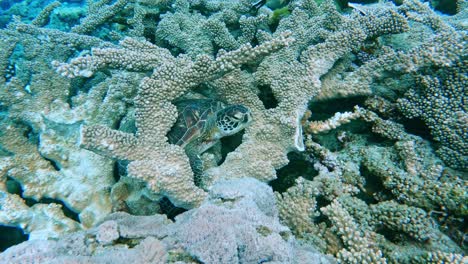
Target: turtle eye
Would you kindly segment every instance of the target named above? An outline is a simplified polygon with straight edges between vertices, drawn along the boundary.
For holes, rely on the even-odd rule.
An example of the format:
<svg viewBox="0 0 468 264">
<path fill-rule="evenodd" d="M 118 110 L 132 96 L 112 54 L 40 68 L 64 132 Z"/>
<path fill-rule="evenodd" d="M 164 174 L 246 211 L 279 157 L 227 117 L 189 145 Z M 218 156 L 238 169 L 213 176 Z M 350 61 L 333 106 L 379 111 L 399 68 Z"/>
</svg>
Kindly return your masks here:
<svg viewBox="0 0 468 264">
<path fill-rule="evenodd" d="M 239 112 L 237 112 L 232 116 L 237 120 L 241 120 L 243 118 L 243 114 Z"/>
</svg>

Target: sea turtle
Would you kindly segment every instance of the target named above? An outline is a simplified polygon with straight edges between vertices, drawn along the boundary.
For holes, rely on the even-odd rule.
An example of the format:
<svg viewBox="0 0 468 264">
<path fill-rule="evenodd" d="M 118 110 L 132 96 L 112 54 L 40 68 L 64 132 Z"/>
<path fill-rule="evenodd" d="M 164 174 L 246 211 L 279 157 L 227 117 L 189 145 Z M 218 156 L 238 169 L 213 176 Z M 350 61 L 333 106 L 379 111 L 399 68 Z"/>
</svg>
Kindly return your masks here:
<svg viewBox="0 0 468 264">
<path fill-rule="evenodd" d="M 190 164 L 195 176 L 195 183 L 198 185 L 203 172 L 203 163 L 200 155 L 218 142 L 220 138 L 232 135 L 244 129 L 251 123 L 252 119 L 250 109 L 242 105 L 227 105 L 222 102 L 210 99 L 186 99 L 175 102 L 179 114 L 176 122 L 168 134 L 169 142 L 183 147 L 190 161 Z"/>
</svg>

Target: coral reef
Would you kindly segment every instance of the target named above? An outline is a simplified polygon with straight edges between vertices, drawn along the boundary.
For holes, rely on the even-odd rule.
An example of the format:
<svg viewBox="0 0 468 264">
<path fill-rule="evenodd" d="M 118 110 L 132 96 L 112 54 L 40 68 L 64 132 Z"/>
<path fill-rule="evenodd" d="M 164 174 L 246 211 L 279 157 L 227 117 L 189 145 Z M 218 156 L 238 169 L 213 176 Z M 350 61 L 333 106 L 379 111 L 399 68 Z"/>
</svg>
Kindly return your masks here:
<svg viewBox="0 0 468 264">
<path fill-rule="evenodd" d="M 418 80 L 418 88 L 409 90 L 398 102 L 398 106 L 407 118 L 421 118 L 431 130 L 431 134 L 435 140 L 441 142 L 442 146 L 437 151 L 438 155 L 448 164 L 456 168 L 468 168 L 468 125 L 467 101 L 468 93 L 465 89 L 468 82 L 468 77 L 466 73 L 468 69 L 468 63 L 466 58 L 459 62 L 455 62 L 456 67 L 449 67 L 441 69 L 435 76 L 421 76 Z"/>
<path fill-rule="evenodd" d="M 170 59 L 164 62 L 153 75 L 142 80 L 135 101 L 136 110 L 135 117 L 137 132 L 135 136 L 131 134 L 113 130 L 102 126 L 82 127 L 80 144 L 87 148 L 103 153 L 115 158 L 131 161 L 128 167 L 128 175 L 146 181 L 150 189 L 168 197 L 177 207 L 191 208 L 198 205 L 205 198 L 205 193 L 194 184 L 193 175 L 184 152 L 180 147 L 168 144 L 166 135 L 174 124 L 177 113 L 176 107 L 171 102 L 184 94 L 189 89 L 202 83 L 223 75 L 245 63 L 272 52 L 287 45 L 291 40 L 286 35 L 253 48 L 249 45 L 243 46 L 237 50 L 222 54 L 213 60 L 206 56 L 200 56 L 193 62 L 185 57 L 181 57 Z"/>
<path fill-rule="evenodd" d="M 20 228 L 30 240 L 0 253 L 0 263 L 26 263 L 35 260 L 50 263 L 98 263 L 103 262 L 186 263 L 464 263 L 466 251 L 466 218 L 468 214 L 467 101 L 467 21 L 466 1 L 460 0 L 451 16 L 441 15 L 420 0 L 386 1 L 363 5 L 310 0 L 272 1 L 256 6 L 249 0 L 146 0 L 88 1 L 83 5 L 72 1 L 43 4 L 28 0 L 9 4 L 5 13 L 12 17 L 0 33 L 0 224 Z M 250 108 L 254 121 L 243 133 L 226 139 L 201 155 L 205 166 L 202 179 L 196 181 L 184 149 L 169 143 L 167 137 L 178 116 L 174 101 L 189 98 L 210 98 Z M 6 16 L 0 15 L 0 25 L 5 25 Z"/>
<path fill-rule="evenodd" d="M 126 263 L 133 261 L 141 263 L 164 263 L 168 261 L 182 263 L 257 263 L 265 261 L 284 263 L 334 263 L 333 259 L 319 253 L 312 248 L 301 244 L 290 235 L 289 229 L 279 223 L 272 190 L 269 186 L 254 179 L 239 179 L 228 181 L 221 181 L 215 184 L 210 192 L 209 197 L 200 207 L 177 216 L 175 222 L 170 221 L 164 215 L 142 216 L 132 216 L 125 213 L 116 213 L 108 215 L 95 228 L 67 235 L 56 241 L 32 241 L 13 247 L 0 256 L 0 263 L 27 263 L 38 260 L 49 263 L 61 263 L 71 261 L 78 263 L 97 263 L 101 262 Z"/>
</svg>

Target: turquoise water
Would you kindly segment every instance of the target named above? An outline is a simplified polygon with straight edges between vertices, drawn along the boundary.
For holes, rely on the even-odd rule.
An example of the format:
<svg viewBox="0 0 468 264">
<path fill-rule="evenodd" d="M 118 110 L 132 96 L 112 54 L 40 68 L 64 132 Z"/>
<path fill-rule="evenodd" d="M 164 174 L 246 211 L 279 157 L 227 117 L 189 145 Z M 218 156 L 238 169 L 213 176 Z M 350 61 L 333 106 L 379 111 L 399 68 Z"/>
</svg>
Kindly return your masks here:
<svg viewBox="0 0 468 264">
<path fill-rule="evenodd" d="M 417 0 L 374 1 L 282 0 L 190 0 L 2 1 L 0 5 L 0 253 L 0 263 L 274 263 L 466 263 L 468 199 L 468 56 L 468 5 L 466 0 L 421 1 Z"/>
</svg>

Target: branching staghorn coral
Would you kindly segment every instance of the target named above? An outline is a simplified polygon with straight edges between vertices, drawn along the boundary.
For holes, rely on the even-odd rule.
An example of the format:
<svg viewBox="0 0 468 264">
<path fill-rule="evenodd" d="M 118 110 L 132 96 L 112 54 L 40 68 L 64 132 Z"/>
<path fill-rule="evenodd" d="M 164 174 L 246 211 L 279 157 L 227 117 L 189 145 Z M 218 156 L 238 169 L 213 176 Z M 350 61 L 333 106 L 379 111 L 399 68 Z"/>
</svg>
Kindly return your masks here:
<svg viewBox="0 0 468 264">
<path fill-rule="evenodd" d="M 128 167 L 128 175 L 146 181 L 150 189 L 166 196 L 177 206 L 187 208 L 195 207 L 202 202 L 206 195 L 203 190 L 195 186 L 192 173 L 183 149 L 177 146 L 168 144 L 166 135 L 171 128 L 177 116 L 177 110 L 171 102 L 202 82 L 218 78 L 243 64 L 287 46 L 292 40 L 286 33 L 279 37 L 256 47 L 245 45 L 239 49 L 228 53 L 222 53 L 214 60 L 206 56 L 199 56 L 194 62 L 183 56 L 163 62 L 151 77 L 144 78 L 139 87 L 136 99 L 136 122 L 137 134 L 134 135 L 117 131 L 101 126 L 83 127 L 81 133 L 81 144 L 85 147 L 108 155 L 115 158 L 131 161 Z"/>
<path fill-rule="evenodd" d="M 110 5 L 106 5 L 111 1 L 103 0 L 94 2 L 94 0 L 88 1 L 89 15 L 82 20 L 79 25 L 74 26 L 71 30 L 74 33 L 83 34 L 88 33 L 92 31 L 101 24 L 105 23 L 106 21 L 124 8 L 128 4 L 129 0 L 118 0 L 114 3 Z"/>
<path fill-rule="evenodd" d="M 466 186 L 462 173 L 450 173 L 433 154 L 430 150 L 428 143 L 421 139 L 405 132 L 403 126 L 390 120 L 385 120 L 379 117 L 376 113 L 356 106 L 354 112 L 338 113 L 333 117 L 324 121 L 306 122 L 305 133 L 323 133 L 356 119 L 361 119 L 371 124 L 372 132 L 397 142 L 394 145 L 396 153 L 389 152 L 387 148 L 374 146 L 362 151 L 358 162 L 376 176 L 381 178 L 385 187 L 391 190 L 400 201 L 429 210 L 437 210 L 441 208 L 463 216 L 467 211 L 466 203 L 468 198 L 467 194 L 463 190 Z M 395 154 L 402 160 L 404 167 L 400 168 L 392 162 Z M 343 116 L 342 120 L 336 117 Z"/>
<path fill-rule="evenodd" d="M 289 188 L 286 192 L 280 193 L 276 192 L 277 205 L 281 222 L 291 228 L 293 234 L 300 238 L 310 242 L 323 251 L 327 253 L 335 253 L 333 247 L 334 247 L 333 240 L 338 238 L 330 235 L 331 232 L 326 227 L 325 223 L 317 223 L 320 216 L 319 206 L 317 206 L 317 199 L 331 201 L 341 195 L 351 194 L 355 194 L 359 191 L 354 186 L 342 182 L 343 171 L 338 167 L 332 172 L 326 167 L 318 163 L 314 165 L 319 171 L 318 175 L 314 177 L 313 181 L 307 180 L 301 177 L 296 180 L 295 185 Z M 328 165 L 331 165 L 334 159 L 330 156 Z"/>
<path fill-rule="evenodd" d="M 468 169 L 468 110 L 467 106 L 468 102 L 468 92 L 465 90 L 468 83 L 468 65 L 467 58 L 464 58 L 453 67 L 440 70 L 436 76 L 420 76 L 418 82 L 417 88 L 409 90 L 405 95 L 405 97 L 398 100 L 398 107 L 407 118 L 421 118 L 431 130 L 431 134 L 435 140 L 442 143 L 442 147 L 437 150 L 438 155 L 448 164 L 456 168 L 464 169 Z"/>
<path fill-rule="evenodd" d="M 255 95 L 255 89 L 252 82 L 248 80 L 243 81 L 236 78 L 241 73 L 235 72 L 211 84 L 219 97 L 231 103 L 241 103 L 251 108 L 256 118 L 255 124 L 248 130 L 243 144 L 234 152 L 229 154 L 224 165 L 207 170 L 207 186 L 222 175 L 229 178 L 234 177 L 252 176 L 264 180 L 270 180 L 275 178 L 274 169 L 282 167 L 287 161 L 285 154 L 295 149 L 302 149 L 302 143 L 300 119 L 304 112 L 308 100 L 315 95 L 320 88 L 319 78 L 331 68 L 334 62 L 368 37 L 374 37 L 380 34 L 405 31 L 406 26 L 404 19 L 394 12 L 390 11 L 381 13 L 377 16 L 367 17 L 360 17 L 356 13 L 354 18 L 346 18 L 336 13 L 334 15 L 339 19 L 347 21 L 337 32 L 332 34 L 322 43 L 308 47 L 303 35 L 297 35 L 301 42 L 281 54 L 290 56 L 295 65 L 280 65 L 286 61 L 283 57 L 270 57 L 260 66 L 256 76 L 257 82 L 271 84 L 273 91 L 279 102 L 279 106 L 275 109 L 265 109 Z M 100 61 L 99 57 L 106 58 L 98 53 L 95 60 L 91 57 L 82 57 L 75 59 L 69 64 L 57 65 L 60 72 L 73 77 L 77 73 L 82 73 L 88 76 L 93 72 Z M 123 64 L 120 60 L 104 62 L 106 66 L 121 68 L 129 68 L 125 62 L 126 55 L 123 55 Z M 307 48 L 301 55 L 302 64 L 298 62 L 294 50 Z M 280 23 L 279 29 L 275 35 L 279 35 L 288 28 Z M 271 78 L 274 73 L 282 76 L 273 81 Z M 351 21 L 357 20 L 361 27 L 356 27 Z M 244 166 L 247 159 L 253 161 L 249 166 Z M 283 73 L 275 73 L 279 69 L 289 69 Z M 310 19 L 315 20 L 313 15 L 303 14 Z M 273 128 L 269 128 L 273 124 L 282 124 Z M 325 4 L 324 9 L 334 9 Z M 239 98 L 239 94 L 243 94 L 244 98 Z M 270 134 L 266 139 L 263 134 Z M 302 14 L 298 7 L 296 11 Z M 319 21 L 324 21 L 319 17 Z"/>
<path fill-rule="evenodd" d="M 359 225 L 355 223 L 353 219 L 345 209 L 341 205 L 336 199 L 333 203 L 328 206 L 321 209 L 324 214 L 327 215 L 334 225 L 336 229 L 337 234 L 342 238 L 345 248 L 338 252 L 337 257 L 342 263 L 387 263 L 387 260 L 383 256 L 381 250 L 376 245 L 376 243 L 372 237 L 374 235 L 370 232 L 361 231 Z"/>
<path fill-rule="evenodd" d="M 392 190 L 397 199 L 408 204 L 418 206 L 424 208 L 429 211 L 442 209 L 453 212 L 458 215 L 464 215 L 467 211 L 467 206 L 468 196 L 465 190 L 467 183 L 455 174 L 452 174 L 443 167 L 431 153 L 426 150 L 429 149 L 428 143 L 421 140 L 403 141 L 395 143 L 397 157 L 404 161 L 405 169 L 400 168 L 390 163 L 394 158 L 394 153 L 390 153 L 383 148 L 375 147 L 369 149 L 363 152 L 363 166 L 373 174 L 381 179 L 385 187 Z"/>
<path fill-rule="evenodd" d="M 275 170 L 287 164 L 286 153 L 303 148 L 300 122 L 309 100 L 319 93 L 321 85 L 320 78 L 330 70 L 336 61 L 362 43 L 366 38 L 389 32 L 387 24 L 391 24 L 391 31 L 396 33 L 405 30 L 406 26 L 404 19 L 397 14 L 390 12 L 377 17 L 351 18 L 341 16 L 337 13 L 338 18 L 347 21 L 335 32 L 329 34 L 325 41 L 316 45 L 310 45 L 315 36 L 307 37 L 309 31 L 300 29 L 293 32 L 293 36 L 296 40 L 291 47 L 266 58 L 259 66 L 254 76 L 258 85 L 270 86 L 278 104 L 277 108 L 266 109 L 262 106 L 251 105 L 251 102 L 239 97 L 238 93 L 227 93 L 233 90 L 222 89 L 227 100 L 246 104 L 253 109 L 256 118 L 255 123 L 247 130 L 242 144 L 233 152 L 228 155 L 225 162 L 221 166 L 210 169 L 206 172 L 209 178 L 214 179 L 222 177 L 237 178 L 235 177 L 251 176 L 268 181 L 276 178 Z M 297 8 L 289 17 L 281 21 L 274 35 L 288 29 L 288 25 L 298 16 L 305 16 L 305 19 L 323 21 L 322 17 L 317 18 Z M 243 94 L 252 94 L 253 88 L 245 88 Z M 371 21 L 376 22 L 370 27 Z M 246 164 L 244 160 L 251 161 Z M 325 3 L 323 8 L 328 8 Z"/>
<path fill-rule="evenodd" d="M 120 47 L 116 48 L 93 48 L 91 51 L 91 55 L 84 55 L 77 58 L 73 59 L 68 63 L 61 63 L 57 61 L 53 61 L 52 64 L 61 75 L 69 78 L 82 77 L 91 77 L 97 70 L 107 68 L 105 67 L 123 69 L 130 71 L 148 71 L 156 68 L 165 62 L 174 60 L 169 51 L 154 45 L 146 41 L 140 41 L 130 38 L 126 38 L 119 42 Z"/>
<path fill-rule="evenodd" d="M 307 146 L 323 152 L 323 157 L 318 158 L 323 163 L 336 169 L 332 172 L 328 171 L 324 166 L 317 163 L 316 166 L 322 166 L 318 176 L 314 177 L 312 181 L 299 178 L 295 185 L 282 194 L 277 194 L 278 207 L 281 221 L 290 227 L 295 235 L 315 245 L 324 252 L 335 255 L 339 258 L 343 257 L 339 252 L 348 246 L 336 242 L 335 234 L 338 227 L 334 222 L 329 228 L 325 224 L 319 209 L 326 208 L 323 201 L 334 198 L 349 215 L 364 233 L 373 233 L 374 249 L 380 249 L 387 261 L 399 263 L 424 263 L 423 259 L 429 254 L 433 254 L 437 251 L 446 252 L 456 252 L 453 259 L 462 258 L 461 249 L 437 228 L 429 214 L 422 209 L 414 206 L 403 205 L 393 201 L 381 201 L 368 205 L 365 201 L 353 196 L 359 193 L 358 197 L 366 196 L 366 189 L 371 188 L 365 179 L 359 181 L 361 195 L 350 183 L 354 181 L 353 177 L 361 177 L 359 170 L 359 157 L 354 157 L 348 152 L 359 146 L 352 147 L 344 153 L 328 153 L 309 142 Z M 409 242 L 389 240 L 381 234 L 388 234 L 389 231 L 394 236 L 407 236 L 418 242 L 414 246 Z M 359 255 L 346 255 L 349 261 L 363 261 Z M 321 204 L 317 205 L 316 199 L 322 199 Z M 354 151 L 359 155 L 359 149 Z M 373 195 L 378 199 L 379 195 Z M 387 172 L 392 175 L 391 171 Z"/>
<path fill-rule="evenodd" d="M 433 223 L 432 212 L 441 210 L 451 217 L 459 217 L 465 214 L 467 201 L 466 184 L 462 175 L 443 167 L 442 162 L 433 154 L 428 142 L 405 132 L 403 126 L 390 120 L 384 120 L 375 113 L 363 108 L 356 107 L 354 112 L 345 115 L 368 122 L 373 132 L 396 142 L 393 147 L 375 146 L 367 146 L 368 142 L 350 131 L 337 134 L 339 142 L 343 145 L 340 151 L 332 152 L 316 143 L 311 141 L 322 133 L 329 133 L 333 131 L 325 124 L 330 124 L 335 118 L 321 122 L 306 122 L 305 132 L 310 133 L 308 126 L 316 128 L 317 135 L 309 135 L 305 145 L 315 161 L 315 168 L 326 167 L 334 172 L 324 173 L 323 169 L 310 181 L 299 178 L 294 186 L 281 195 L 277 195 L 281 220 L 298 236 L 312 242 L 325 252 L 341 257 L 338 253 L 343 248 L 320 220 L 321 216 L 316 213 L 322 206 L 315 203 L 316 199 L 327 199 L 335 197 L 364 232 L 375 232 L 375 247 L 380 249 L 387 261 L 398 263 L 424 263 L 430 260 L 432 256 L 446 256 L 453 259 L 454 263 L 462 263 L 463 251 L 445 234 L 441 232 L 448 230 Z M 343 191 L 334 195 L 327 192 L 320 187 L 325 175 L 336 184 L 351 184 L 360 188 L 358 192 Z M 407 241 L 391 241 L 382 235 L 389 231 L 394 236 L 408 236 L 418 242 L 410 247 Z M 458 234 L 451 238 L 463 240 L 463 234 Z M 383 182 L 373 186 L 376 180 Z M 376 102 L 370 102 L 365 105 L 372 105 Z M 392 108 L 387 105 L 381 109 Z M 337 227 L 333 223 L 332 230 Z"/>
<path fill-rule="evenodd" d="M 204 197 L 203 191 L 194 185 L 186 159 L 181 150 L 174 146 L 167 145 L 165 136 L 174 121 L 175 110 L 169 101 L 176 99 L 202 82 L 206 82 L 218 97 L 230 103 L 241 103 L 251 108 L 256 121 L 246 132 L 243 143 L 234 152 L 230 153 L 222 165 L 207 170 L 203 185 L 207 187 L 220 178 L 254 177 L 266 181 L 275 179 L 275 170 L 287 164 L 286 153 L 296 149 L 303 149 L 300 120 L 308 102 L 320 89 L 320 77 L 332 68 L 335 61 L 349 52 L 367 38 L 373 38 L 381 34 L 403 32 L 407 26 L 403 18 L 391 10 L 382 12 L 375 16 L 363 17 L 357 14 L 350 17 L 341 16 L 330 6 L 325 4 L 320 8 L 331 12 L 330 16 L 334 16 L 336 21 L 345 23 L 334 32 L 324 34 L 325 42 L 309 46 L 308 31 L 295 33 L 300 41 L 276 56 L 270 57 L 260 64 L 254 80 L 242 72 L 236 70 L 228 61 L 224 63 L 225 58 L 230 58 L 236 64 L 253 60 L 265 51 L 256 48 L 251 51 L 243 46 L 239 50 L 228 53 L 222 52 L 214 62 L 214 66 L 210 66 L 208 56 L 197 57 L 193 63 L 183 56 L 175 59 L 162 49 L 147 43 L 124 40 L 121 44 L 124 48 L 94 50 L 91 56 L 85 56 L 74 59 L 68 64 L 55 64 L 59 72 L 66 76 L 73 77 L 82 75 L 88 77 L 97 70 L 104 67 L 132 70 L 147 70 L 157 68 L 152 77 L 144 79 L 141 84 L 136 102 L 136 111 L 137 132 L 136 136 L 100 127 L 82 127 L 82 145 L 100 152 L 104 152 L 113 157 L 132 161 L 128 168 L 129 175 L 146 181 L 153 191 L 166 195 L 178 206 L 191 208 L 199 203 Z M 266 109 L 257 97 L 254 81 L 270 85 L 280 103 L 276 109 Z M 284 27 L 282 21 L 272 39 L 259 46 L 283 45 L 274 40 L 276 36 L 283 40 L 289 24 L 296 17 L 292 16 L 290 20 L 284 19 Z M 296 7 L 296 12 L 306 20 L 319 21 L 329 26 L 322 17 L 305 13 Z M 305 49 L 298 58 L 295 51 Z M 164 162 L 156 164 L 147 157 Z M 133 65 L 140 57 L 141 65 Z M 286 61 L 291 65 L 283 65 Z M 272 78 L 276 73 L 279 77 Z M 218 66 L 220 72 L 215 71 Z M 246 164 L 246 160 L 252 161 Z"/>
<path fill-rule="evenodd" d="M 250 10 L 248 1 L 206 1 L 201 1 L 200 5 L 193 3 L 182 5 L 184 1 L 180 1 L 175 7 L 173 12 L 168 12 L 162 15 L 155 34 L 156 42 L 161 45 L 167 44 L 172 47 L 194 58 L 199 54 L 213 55 L 216 46 L 229 51 L 239 48 L 243 44 L 247 44 L 254 40 L 258 29 L 261 27 L 266 28 L 267 17 L 265 15 L 251 16 L 246 16 Z M 208 9 L 209 16 L 196 12 L 190 12 L 194 8 L 200 8 L 205 9 L 207 5 L 211 5 Z M 213 5 L 219 5 L 216 9 Z M 240 30 L 232 30 L 238 28 Z"/>
<path fill-rule="evenodd" d="M 41 12 L 31 23 L 32 24 L 39 27 L 44 26 L 48 24 L 50 19 L 50 16 L 54 9 L 62 5 L 61 4 L 61 3 L 57 1 L 54 1 L 44 8 Z"/>
<path fill-rule="evenodd" d="M 368 51 L 370 58 L 359 68 L 343 75 L 342 71 L 351 66 L 351 59 L 342 63 L 341 67 L 324 78 L 321 93 L 314 97 L 313 101 L 327 100 L 335 98 L 368 95 L 372 93 L 380 95 L 392 100 L 397 99 L 397 94 L 409 89 L 406 98 L 400 98 L 398 107 L 405 117 L 412 118 L 421 118 L 429 128 L 435 140 L 441 142 L 443 146 L 438 149 L 439 156 L 450 166 L 461 169 L 466 169 L 468 161 L 464 137 L 466 130 L 464 126 L 466 117 L 466 109 L 464 109 L 466 93 L 462 88 L 466 82 L 466 72 L 467 36 L 466 31 L 457 31 L 427 6 L 417 1 L 408 0 L 398 8 L 398 12 L 403 14 L 415 25 L 413 31 L 424 27 L 424 32 L 428 31 L 421 44 L 413 47 L 409 44 L 398 44 L 403 50 L 392 49 L 388 46 L 384 46 L 377 52 Z M 401 42 L 405 43 L 403 37 L 410 40 L 411 34 L 418 35 L 422 32 L 414 31 L 395 38 Z M 425 75 L 437 75 L 437 78 L 421 77 Z M 401 77 L 408 79 L 417 79 L 410 82 Z M 389 44 L 393 45 L 398 41 L 394 41 Z M 403 82 L 408 88 L 402 87 Z M 439 77 L 442 75 L 450 77 Z M 408 87 L 418 87 L 417 89 Z"/>
</svg>

